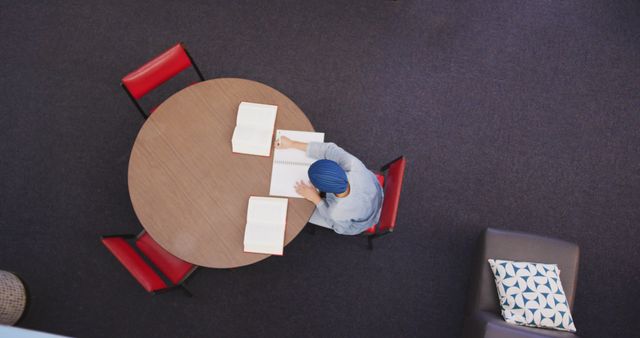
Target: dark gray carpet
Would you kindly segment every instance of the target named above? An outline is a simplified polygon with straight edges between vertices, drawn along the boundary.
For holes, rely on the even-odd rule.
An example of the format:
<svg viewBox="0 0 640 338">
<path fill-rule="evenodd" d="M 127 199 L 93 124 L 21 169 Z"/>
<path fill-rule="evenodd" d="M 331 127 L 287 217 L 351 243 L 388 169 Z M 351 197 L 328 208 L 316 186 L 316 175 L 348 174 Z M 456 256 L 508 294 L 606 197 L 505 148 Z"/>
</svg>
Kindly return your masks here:
<svg viewBox="0 0 640 338">
<path fill-rule="evenodd" d="M 640 1 L 304 1 L 124 1 L 98 4 L 84 1 L 63 2 L 3 1 L 0 7 L 0 107 L 0 269 L 16 271 L 28 282 L 34 297 L 23 327 L 82 337 L 332 336 L 413 336 L 454 337 L 460 334 L 471 255 L 477 235 L 487 226 L 527 231 L 575 241 L 581 246 L 581 263 L 574 317 L 579 333 L 585 337 L 631 337 L 640 330 L 638 317 L 640 270 Z M 145 293 L 99 242 L 99 235 L 141 230 L 130 204 L 126 179 L 129 152 L 142 120 L 118 85 L 122 76 L 178 41 L 184 41 L 207 77 L 239 77 L 262 81 L 291 97 L 327 137 L 363 159 L 372 169 L 403 153 L 409 160 L 397 232 L 379 241 L 374 252 L 365 250 L 365 240 L 320 232 L 313 236 L 302 233 L 280 257 L 234 271 L 202 270 L 189 281 L 195 299 L 174 293 L 153 297 Z M 148 106 L 156 104 L 196 77 L 189 71 L 144 102 Z"/>
</svg>

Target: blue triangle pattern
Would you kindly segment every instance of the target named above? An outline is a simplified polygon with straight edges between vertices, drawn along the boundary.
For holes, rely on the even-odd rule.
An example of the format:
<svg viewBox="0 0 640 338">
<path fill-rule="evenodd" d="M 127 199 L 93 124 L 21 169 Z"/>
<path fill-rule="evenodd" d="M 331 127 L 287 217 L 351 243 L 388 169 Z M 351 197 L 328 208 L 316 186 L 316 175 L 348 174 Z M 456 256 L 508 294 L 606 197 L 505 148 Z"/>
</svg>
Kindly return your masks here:
<svg viewBox="0 0 640 338">
<path fill-rule="evenodd" d="M 520 325 L 536 327 L 541 327 L 572 332 L 576 331 L 575 326 L 570 311 L 561 311 L 556 309 L 559 304 L 564 304 L 568 310 L 568 305 L 566 301 L 562 302 L 553 301 L 552 303 L 546 301 L 538 303 L 539 297 L 544 297 L 545 301 L 549 295 L 564 295 L 560 280 L 557 271 L 557 266 L 553 264 L 531 263 L 489 259 L 490 266 L 494 274 L 502 311 L 502 315 L 507 322 Z M 527 274 L 521 274 L 525 277 L 518 277 L 519 281 L 514 286 L 518 289 L 515 294 L 506 295 L 504 290 L 515 287 L 506 287 L 502 284 L 504 279 L 510 278 L 518 275 L 521 269 L 527 269 Z M 543 285 L 551 291 L 551 281 L 552 279 L 558 287 L 556 292 L 540 292 L 536 290 L 532 290 L 529 286 L 530 282 L 537 287 Z M 532 312 L 534 316 L 529 316 L 530 320 L 523 317 L 521 312 L 524 308 L 518 305 L 515 300 L 518 295 L 525 300 L 525 309 Z M 533 302 L 526 302 L 527 298 L 522 295 L 525 293 L 532 293 L 537 294 Z M 551 319 L 552 324 L 542 324 L 542 320 L 535 321 L 534 318 L 542 318 Z M 536 282 L 535 277 L 546 277 L 547 281 L 544 284 Z M 499 276 L 498 270 L 498 266 L 502 266 L 505 276 Z M 511 269 L 515 272 L 510 275 L 507 271 Z M 564 325 L 564 320 L 567 316 L 567 325 Z M 545 313 L 549 314 L 549 310 L 551 310 L 550 316 L 544 316 Z M 535 269 L 535 274 L 526 275 L 533 271 Z M 514 310 L 520 314 L 513 313 Z M 555 325 L 556 321 L 560 324 Z M 525 282 L 521 283 L 520 279 Z M 525 266 L 522 268 L 517 266 Z"/>
</svg>

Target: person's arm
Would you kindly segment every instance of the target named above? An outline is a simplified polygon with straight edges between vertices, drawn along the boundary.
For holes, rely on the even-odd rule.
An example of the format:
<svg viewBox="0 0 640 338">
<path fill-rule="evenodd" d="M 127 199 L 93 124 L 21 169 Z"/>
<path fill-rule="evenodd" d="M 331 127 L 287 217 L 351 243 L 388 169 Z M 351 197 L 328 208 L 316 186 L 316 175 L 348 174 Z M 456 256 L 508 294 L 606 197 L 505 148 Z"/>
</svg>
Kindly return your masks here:
<svg viewBox="0 0 640 338">
<path fill-rule="evenodd" d="M 285 136 L 281 136 L 276 143 L 276 147 L 282 149 L 289 149 L 291 148 L 300 150 L 306 152 L 307 156 L 317 159 L 326 159 L 334 161 L 340 165 L 346 171 L 352 170 L 354 165 L 361 165 L 364 169 L 364 164 L 354 156 L 344 150 L 334 143 L 313 142 L 307 143 L 294 141 Z"/>
<path fill-rule="evenodd" d="M 307 148 L 308 144 L 303 142 L 294 141 L 285 136 L 281 136 L 277 141 L 276 139 L 276 148 L 285 149 L 289 149 L 291 148 L 300 150 L 304 152 L 307 152 Z"/>
<path fill-rule="evenodd" d="M 307 183 L 303 181 L 297 181 L 295 187 L 296 192 L 303 197 L 316 205 L 322 201 L 319 193 L 314 186 Z"/>
</svg>

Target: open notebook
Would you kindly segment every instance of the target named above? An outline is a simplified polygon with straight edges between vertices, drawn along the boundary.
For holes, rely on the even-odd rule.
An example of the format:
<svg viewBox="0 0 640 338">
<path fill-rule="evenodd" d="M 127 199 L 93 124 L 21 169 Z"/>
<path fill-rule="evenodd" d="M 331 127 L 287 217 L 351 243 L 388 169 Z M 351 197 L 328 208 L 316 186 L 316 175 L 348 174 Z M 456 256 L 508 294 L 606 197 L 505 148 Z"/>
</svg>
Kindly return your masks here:
<svg viewBox="0 0 640 338">
<path fill-rule="evenodd" d="M 282 255 L 283 251 L 287 211 L 288 199 L 284 198 L 260 197 L 250 196 L 248 206 L 247 221 L 244 238 L 244 251 L 247 252 L 269 254 Z"/>
<path fill-rule="evenodd" d="M 278 106 L 246 102 L 241 102 L 238 109 L 236 125 L 232 138 L 232 152 L 239 153 L 264 156 L 270 156 L 271 146 L 277 111 Z"/>
<path fill-rule="evenodd" d="M 278 149 L 276 148 L 274 152 L 274 159 L 272 169 L 270 189 L 270 195 L 287 197 L 302 198 L 294 189 L 296 182 L 301 180 L 307 182 L 309 181 L 308 174 L 308 170 L 310 166 L 316 160 L 306 156 L 306 153 L 297 149 Z M 276 130 L 276 140 L 281 136 L 286 136 L 294 141 L 303 142 L 324 142 L 324 133 L 283 130 Z"/>
</svg>

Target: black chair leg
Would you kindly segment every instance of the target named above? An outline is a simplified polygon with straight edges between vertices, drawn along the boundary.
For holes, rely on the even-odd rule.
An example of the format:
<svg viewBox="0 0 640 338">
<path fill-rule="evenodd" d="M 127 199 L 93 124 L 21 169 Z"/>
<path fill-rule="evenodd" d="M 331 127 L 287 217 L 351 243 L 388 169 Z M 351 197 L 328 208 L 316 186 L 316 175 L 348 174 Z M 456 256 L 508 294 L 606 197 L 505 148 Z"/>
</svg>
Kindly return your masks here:
<svg viewBox="0 0 640 338">
<path fill-rule="evenodd" d="M 121 87 L 123 88 L 126 93 L 138 110 L 142 116 L 145 121 L 148 117 L 148 116 L 144 111 L 140 105 L 137 101 L 129 91 L 123 83 L 121 83 Z"/>
</svg>

